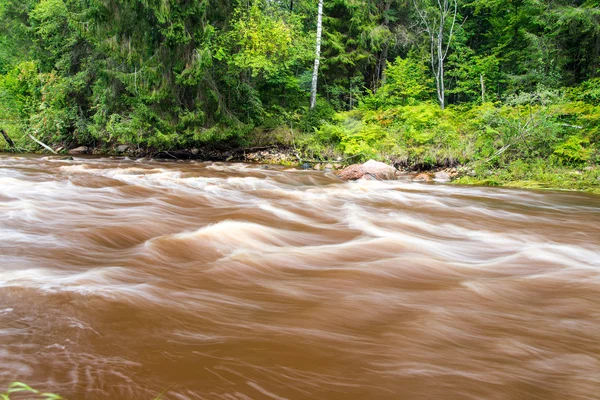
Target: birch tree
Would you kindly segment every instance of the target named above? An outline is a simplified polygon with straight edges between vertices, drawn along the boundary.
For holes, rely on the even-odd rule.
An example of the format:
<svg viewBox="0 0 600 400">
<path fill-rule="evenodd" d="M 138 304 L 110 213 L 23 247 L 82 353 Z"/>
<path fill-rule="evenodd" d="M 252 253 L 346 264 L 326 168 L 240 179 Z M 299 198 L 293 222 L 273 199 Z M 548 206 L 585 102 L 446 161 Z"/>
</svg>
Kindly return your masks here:
<svg viewBox="0 0 600 400">
<path fill-rule="evenodd" d="M 432 8 L 427 8 L 420 5 L 417 0 L 413 0 L 420 22 L 428 36 L 430 44 L 430 61 L 436 84 L 437 97 L 443 111 L 445 107 L 445 84 L 444 80 L 445 72 L 445 61 L 447 57 L 452 40 L 457 16 L 457 0 L 436 0 L 436 4 Z"/>
<path fill-rule="evenodd" d="M 315 57 L 313 73 L 312 79 L 311 90 L 310 109 L 313 110 L 316 105 L 317 88 L 318 80 L 318 74 L 320 62 L 321 48 L 322 26 L 323 0 L 319 0 L 318 7 L 317 28 Z"/>
</svg>

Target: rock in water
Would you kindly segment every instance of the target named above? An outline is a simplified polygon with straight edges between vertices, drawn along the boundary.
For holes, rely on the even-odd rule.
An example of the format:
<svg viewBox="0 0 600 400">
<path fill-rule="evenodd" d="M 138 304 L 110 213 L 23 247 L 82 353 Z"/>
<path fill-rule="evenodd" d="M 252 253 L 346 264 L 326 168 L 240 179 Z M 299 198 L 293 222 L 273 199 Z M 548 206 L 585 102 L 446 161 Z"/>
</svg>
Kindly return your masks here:
<svg viewBox="0 0 600 400">
<path fill-rule="evenodd" d="M 432 180 L 432 178 L 430 174 L 426 173 L 420 173 L 412 180 L 415 182 L 431 182 Z"/>
<path fill-rule="evenodd" d="M 117 152 L 122 153 L 126 152 L 129 148 L 131 146 L 127 145 L 119 145 L 117 148 Z"/>
<path fill-rule="evenodd" d="M 69 152 L 68 153 L 72 155 L 77 155 L 84 154 L 88 152 L 88 147 L 84 146 L 81 146 L 74 149 L 69 150 Z"/>
<path fill-rule="evenodd" d="M 451 180 L 451 176 L 448 172 L 442 171 L 438 172 L 437 171 L 434 175 L 434 181 L 439 182 L 448 182 Z"/>
<path fill-rule="evenodd" d="M 348 167 L 341 171 L 338 175 L 342 180 L 355 180 L 365 178 L 380 180 L 391 180 L 396 179 L 397 170 L 393 167 L 378 161 L 370 160 L 363 164 L 355 164 Z"/>
<path fill-rule="evenodd" d="M 361 178 L 365 175 L 365 172 L 363 166 L 359 164 L 355 164 L 349 166 L 343 170 L 338 174 L 338 177 L 342 179 L 347 181 L 350 180 L 357 180 Z"/>
</svg>

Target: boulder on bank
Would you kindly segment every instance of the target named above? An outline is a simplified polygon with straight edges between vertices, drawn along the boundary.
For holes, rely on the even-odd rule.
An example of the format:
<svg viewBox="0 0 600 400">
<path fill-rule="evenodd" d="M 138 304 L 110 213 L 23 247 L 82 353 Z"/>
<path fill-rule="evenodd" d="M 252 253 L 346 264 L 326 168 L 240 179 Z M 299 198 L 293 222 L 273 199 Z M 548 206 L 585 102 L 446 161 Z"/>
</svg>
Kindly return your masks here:
<svg viewBox="0 0 600 400">
<path fill-rule="evenodd" d="M 395 168 L 384 163 L 370 160 L 363 164 L 358 164 L 350 165 L 339 173 L 338 177 L 344 180 L 372 179 L 381 180 L 395 180 L 398 172 Z"/>
<path fill-rule="evenodd" d="M 439 182 L 450 182 L 452 178 L 450 174 L 451 173 L 449 173 L 445 171 L 439 171 L 434 174 L 434 181 Z"/>
<path fill-rule="evenodd" d="M 85 154 L 89 151 L 88 147 L 84 146 L 81 146 L 74 149 L 69 150 L 69 152 L 68 153 L 72 155 L 78 155 Z"/>
<path fill-rule="evenodd" d="M 417 175 L 413 178 L 414 183 L 415 182 L 431 182 L 432 180 L 432 178 L 430 174 L 428 173 L 421 173 Z"/>
</svg>

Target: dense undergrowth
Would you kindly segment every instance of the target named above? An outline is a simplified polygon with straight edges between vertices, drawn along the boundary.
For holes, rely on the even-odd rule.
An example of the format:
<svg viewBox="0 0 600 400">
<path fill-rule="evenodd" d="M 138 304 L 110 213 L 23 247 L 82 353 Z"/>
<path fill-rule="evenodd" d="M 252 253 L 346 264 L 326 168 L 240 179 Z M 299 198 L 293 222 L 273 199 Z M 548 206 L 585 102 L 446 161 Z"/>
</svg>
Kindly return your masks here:
<svg viewBox="0 0 600 400">
<path fill-rule="evenodd" d="M 443 110 L 431 101 L 423 100 L 427 87 L 418 88 L 400 71 L 395 71 L 403 64 L 401 60 L 389 67 L 396 78 L 390 78 L 377 93 L 364 96 L 353 111 L 336 112 L 325 104 L 317 111 L 295 116 L 286 126 L 246 127 L 247 133 L 228 134 L 228 140 L 220 145 L 253 147 L 271 145 L 294 149 L 306 158 L 321 160 L 344 159 L 346 163 L 377 159 L 405 169 L 426 170 L 444 167 L 460 166 L 460 175 L 455 182 L 463 184 L 578 190 L 600 193 L 600 79 L 595 79 L 577 87 L 559 91 L 540 88 L 534 92 L 510 96 L 503 101 L 463 105 L 452 105 Z M 117 136 L 113 138 L 96 138 L 93 143 L 102 151 L 110 151 L 112 145 L 120 143 L 135 143 L 134 138 Z M 17 145 L 25 151 L 32 151 L 36 145 L 25 136 L 12 135 L 17 137 Z M 23 113 L 31 106 L 32 97 L 23 94 Z M 6 80 L 27 77 L 27 69 L 15 77 L 5 77 L 4 88 L 11 86 Z M 182 142 L 177 147 L 198 146 L 198 141 Z M 219 139 L 200 142 L 200 146 L 219 143 Z M 49 139 L 49 144 L 64 146 L 65 142 Z M 153 143 L 136 143 L 151 149 Z M 426 76 L 415 77 L 427 81 Z M 22 82 L 16 88 L 23 89 Z M 57 122 L 65 116 L 57 116 Z"/>
<path fill-rule="evenodd" d="M 377 93 L 366 96 L 355 110 L 336 114 L 303 140 L 304 149 L 312 154 L 349 157 L 357 161 L 373 158 L 391 163 L 399 167 L 421 170 L 452 166 L 463 166 L 459 183 L 581 190 L 600 192 L 600 79 L 591 80 L 577 87 L 560 90 L 551 90 L 540 87 L 535 91 L 510 96 L 501 101 L 447 107 L 444 111 L 435 103 L 421 100 L 427 90 L 425 86 L 418 87 L 418 82 L 426 81 L 426 76 L 410 76 L 403 59 L 389 67 L 393 74 Z"/>
</svg>

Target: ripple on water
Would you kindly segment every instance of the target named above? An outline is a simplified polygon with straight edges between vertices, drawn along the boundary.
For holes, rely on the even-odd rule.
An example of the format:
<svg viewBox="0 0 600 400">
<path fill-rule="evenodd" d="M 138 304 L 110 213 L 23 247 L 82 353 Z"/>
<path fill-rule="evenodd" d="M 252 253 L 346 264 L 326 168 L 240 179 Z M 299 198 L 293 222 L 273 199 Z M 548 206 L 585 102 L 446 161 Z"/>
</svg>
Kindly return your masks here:
<svg viewBox="0 0 600 400">
<path fill-rule="evenodd" d="M 600 311 L 600 199 L 593 195 L 414 183 L 364 181 L 345 183 L 328 174 L 242 164 L 79 158 L 69 161 L 52 158 L 0 156 L 0 385 L 16 380 L 75 399 L 148 399 L 167 391 L 165 398 L 192 399 L 592 399 L 600 392 Z"/>
</svg>

